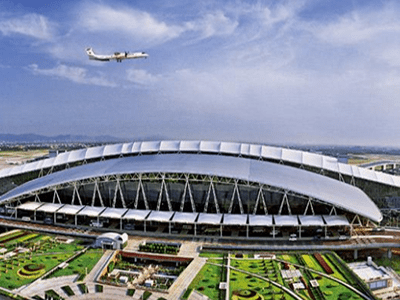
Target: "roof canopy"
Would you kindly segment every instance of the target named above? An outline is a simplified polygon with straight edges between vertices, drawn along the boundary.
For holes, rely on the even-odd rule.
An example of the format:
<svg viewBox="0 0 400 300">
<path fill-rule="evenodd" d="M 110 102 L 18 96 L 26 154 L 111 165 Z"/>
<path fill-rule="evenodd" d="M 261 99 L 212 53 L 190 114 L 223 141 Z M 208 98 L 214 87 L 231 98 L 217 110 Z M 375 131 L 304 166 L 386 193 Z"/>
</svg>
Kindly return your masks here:
<svg viewBox="0 0 400 300">
<path fill-rule="evenodd" d="M 247 223 L 247 219 L 248 215 L 246 214 L 224 214 L 223 223 L 223 225 L 246 225 Z"/>
<path fill-rule="evenodd" d="M 221 223 L 222 215 L 222 214 L 201 213 L 200 213 L 197 222 L 199 224 L 205 224 L 214 225 L 218 225 Z"/>
<path fill-rule="evenodd" d="M 249 225 L 252 226 L 272 226 L 273 224 L 273 219 L 272 215 L 249 215 Z"/>
<path fill-rule="evenodd" d="M 347 219 L 346 216 L 342 215 L 323 215 L 323 218 L 328 226 L 350 226 L 350 224 Z"/>
<path fill-rule="evenodd" d="M 84 206 L 82 205 L 73 205 L 67 204 L 65 205 L 57 211 L 57 213 L 61 213 L 70 215 L 74 215 L 78 213 L 78 212 L 84 208 Z"/>
<path fill-rule="evenodd" d="M 128 209 L 120 208 L 115 208 L 107 207 L 106 210 L 101 213 L 100 217 L 109 218 L 119 219 L 126 213 Z"/>
<path fill-rule="evenodd" d="M 87 206 L 86 206 L 80 211 L 79 211 L 78 215 L 80 216 L 97 217 L 106 209 L 105 207 Z"/>
<path fill-rule="evenodd" d="M 193 154 L 169 154 L 165 155 L 126 157 L 97 162 L 68 169 L 50 174 L 26 183 L 0 197 L 0 203 L 37 190 L 70 182 L 96 177 L 112 175 L 136 173 L 186 173 L 231 178 L 268 185 L 305 195 L 343 209 L 363 216 L 375 221 L 380 221 L 382 217 L 381 212 L 367 195 L 359 189 L 348 184 L 321 175 L 296 168 L 268 162 L 259 161 L 237 157 L 220 156 Z"/>
<path fill-rule="evenodd" d="M 65 205 L 64 204 L 50 203 L 45 203 L 45 204 L 41 206 L 36 210 L 39 211 L 40 211 L 48 213 L 52 213 L 56 212 L 61 208 Z"/>
<path fill-rule="evenodd" d="M 191 224 L 194 223 L 198 215 L 198 213 L 182 212 L 176 212 L 172 220 L 172 222 L 181 223 Z"/>
<path fill-rule="evenodd" d="M 370 180 L 391 186 L 400 187 L 400 179 L 399 177 L 356 166 L 352 166 L 339 162 L 336 158 L 308 152 L 264 145 L 213 141 L 181 141 L 148 141 L 100 146 L 76 150 L 59 154 L 58 156 L 6 169 L 0 170 L 0 178 L 42 169 L 74 162 L 92 159 L 99 159 L 103 157 L 111 157 L 123 154 L 176 153 L 199 153 L 222 154 L 249 157 L 256 159 L 270 159 L 305 165 L 340 173 L 346 175 L 366 180 Z"/>
<path fill-rule="evenodd" d="M 169 222 L 169 221 L 174 213 L 175 212 L 167 211 L 152 211 L 146 220 L 149 221 L 165 222 Z"/>
<path fill-rule="evenodd" d="M 324 220 L 323 222 L 322 216 L 318 215 L 299 215 L 300 224 L 303 226 L 323 226 L 324 224 Z"/>
<path fill-rule="evenodd" d="M 46 203 L 36 202 L 27 202 L 23 204 L 22 204 L 17 207 L 17 209 L 21 209 L 30 211 L 34 211 L 41 206 L 45 204 Z"/>
<path fill-rule="evenodd" d="M 277 226 L 298 226 L 299 224 L 298 220 L 297 215 L 274 215 L 274 219 L 276 227 Z"/>
<path fill-rule="evenodd" d="M 149 215 L 150 211 L 151 210 L 143 210 L 133 209 L 129 209 L 125 215 L 124 214 L 123 219 L 130 220 L 135 220 L 140 221 L 145 220 L 145 218 Z"/>
</svg>

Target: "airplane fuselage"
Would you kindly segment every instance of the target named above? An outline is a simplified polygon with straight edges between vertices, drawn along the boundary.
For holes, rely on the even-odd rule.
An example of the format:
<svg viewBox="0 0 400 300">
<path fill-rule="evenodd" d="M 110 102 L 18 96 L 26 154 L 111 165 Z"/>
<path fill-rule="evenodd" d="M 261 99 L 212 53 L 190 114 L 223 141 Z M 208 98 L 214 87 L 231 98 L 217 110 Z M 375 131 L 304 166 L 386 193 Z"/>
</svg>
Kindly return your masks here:
<svg viewBox="0 0 400 300">
<path fill-rule="evenodd" d="M 118 62 L 122 62 L 122 60 L 126 59 L 147 58 L 148 56 L 149 55 L 144 52 L 129 53 L 127 52 L 115 52 L 114 54 L 110 55 L 98 55 L 94 53 L 92 48 L 87 48 L 86 51 L 87 55 L 88 55 L 90 60 L 107 61 L 115 60 Z"/>
</svg>

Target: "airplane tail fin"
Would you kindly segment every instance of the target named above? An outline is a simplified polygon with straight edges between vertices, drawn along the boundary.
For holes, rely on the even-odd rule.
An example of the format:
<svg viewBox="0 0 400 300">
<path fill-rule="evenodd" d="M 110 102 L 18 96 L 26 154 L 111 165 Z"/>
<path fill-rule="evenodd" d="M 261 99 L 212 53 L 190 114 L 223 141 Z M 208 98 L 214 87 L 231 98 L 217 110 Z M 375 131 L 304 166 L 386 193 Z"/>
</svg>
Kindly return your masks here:
<svg viewBox="0 0 400 300">
<path fill-rule="evenodd" d="M 88 48 L 87 47 L 86 52 L 89 57 L 93 57 L 95 55 L 92 48 Z"/>
</svg>

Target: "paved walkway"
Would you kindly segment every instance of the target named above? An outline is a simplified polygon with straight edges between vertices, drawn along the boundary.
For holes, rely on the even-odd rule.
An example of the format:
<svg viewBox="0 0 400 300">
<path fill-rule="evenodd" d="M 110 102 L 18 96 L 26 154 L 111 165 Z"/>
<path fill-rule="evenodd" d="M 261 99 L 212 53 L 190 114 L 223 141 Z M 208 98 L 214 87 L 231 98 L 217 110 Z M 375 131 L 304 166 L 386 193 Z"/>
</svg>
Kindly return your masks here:
<svg viewBox="0 0 400 300">
<path fill-rule="evenodd" d="M 199 254 L 199 247 L 204 243 L 200 242 L 194 242 L 187 241 L 183 242 L 179 252 L 178 255 L 178 256 L 191 257 L 197 257 Z"/>
<path fill-rule="evenodd" d="M 207 296 L 200 293 L 195 290 L 194 289 L 192 293 L 191 293 L 189 298 L 187 299 L 190 300 L 209 300 L 209 298 Z"/>
<path fill-rule="evenodd" d="M 47 290 L 51 289 L 56 290 L 57 288 L 61 290 L 61 287 L 67 285 L 71 284 L 79 275 L 72 275 L 68 276 L 65 276 L 54 278 L 43 280 L 39 279 L 34 282 L 28 286 L 26 288 L 25 286 L 20 288 L 19 290 L 21 295 L 25 296 L 26 297 L 31 297 L 35 295 L 38 295 L 44 298 L 44 292 Z M 59 295 L 64 295 L 64 293 L 63 293 Z"/>
<path fill-rule="evenodd" d="M 180 298 L 183 294 L 189 285 L 195 277 L 201 268 L 203 267 L 207 260 L 207 258 L 197 257 L 190 263 L 190 264 L 180 275 L 178 278 L 169 289 L 169 294 L 163 297 L 169 300 L 175 300 Z"/>
<path fill-rule="evenodd" d="M 114 251 L 110 250 L 106 250 L 104 254 L 93 268 L 89 274 L 85 277 L 84 282 L 94 282 L 105 266 L 111 256 L 113 255 Z"/>
</svg>

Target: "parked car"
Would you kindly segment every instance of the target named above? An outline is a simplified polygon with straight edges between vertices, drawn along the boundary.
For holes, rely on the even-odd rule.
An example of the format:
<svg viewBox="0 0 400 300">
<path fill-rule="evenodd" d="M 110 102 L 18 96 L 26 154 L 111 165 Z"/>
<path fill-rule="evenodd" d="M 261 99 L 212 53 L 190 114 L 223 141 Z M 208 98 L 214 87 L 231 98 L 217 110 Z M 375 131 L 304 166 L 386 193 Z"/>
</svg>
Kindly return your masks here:
<svg viewBox="0 0 400 300">
<path fill-rule="evenodd" d="M 43 222 L 46 224 L 53 224 L 54 222 L 53 218 L 49 217 L 46 217 Z"/>
</svg>

